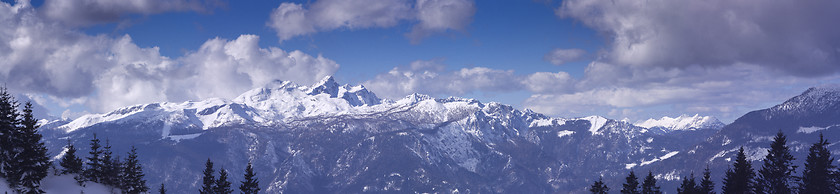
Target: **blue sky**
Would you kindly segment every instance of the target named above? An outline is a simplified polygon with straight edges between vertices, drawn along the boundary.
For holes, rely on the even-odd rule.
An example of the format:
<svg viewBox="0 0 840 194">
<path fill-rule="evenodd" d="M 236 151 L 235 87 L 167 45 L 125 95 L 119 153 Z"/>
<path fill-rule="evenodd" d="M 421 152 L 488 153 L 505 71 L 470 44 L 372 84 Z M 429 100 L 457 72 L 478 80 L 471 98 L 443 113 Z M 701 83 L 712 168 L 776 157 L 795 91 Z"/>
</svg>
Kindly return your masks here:
<svg viewBox="0 0 840 194">
<path fill-rule="evenodd" d="M 0 10 L 0 62 L 5 69 L 0 76 L 12 90 L 48 109 L 52 116 L 71 118 L 83 113 L 101 113 L 123 106 L 161 101 L 199 100 L 214 97 L 230 98 L 273 79 L 290 80 L 304 85 L 313 83 L 327 75 L 334 75 L 339 82 L 364 85 L 381 97 L 394 99 L 415 92 L 441 97 L 458 96 L 505 103 L 554 116 L 573 117 L 596 115 L 633 121 L 656 117 L 689 114 L 712 115 L 728 123 L 748 111 L 772 106 L 813 86 L 836 82 L 840 64 L 840 28 L 833 23 L 839 3 L 782 1 L 762 4 L 757 0 L 736 2 L 720 0 L 696 2 L 646 1 L 582 1 L 365 0 L 353 1 L 324 0 L 302 1 L 149 0 L 129 1 L 88 0 L 54 1 L 3 1 Z"/>
</svg>

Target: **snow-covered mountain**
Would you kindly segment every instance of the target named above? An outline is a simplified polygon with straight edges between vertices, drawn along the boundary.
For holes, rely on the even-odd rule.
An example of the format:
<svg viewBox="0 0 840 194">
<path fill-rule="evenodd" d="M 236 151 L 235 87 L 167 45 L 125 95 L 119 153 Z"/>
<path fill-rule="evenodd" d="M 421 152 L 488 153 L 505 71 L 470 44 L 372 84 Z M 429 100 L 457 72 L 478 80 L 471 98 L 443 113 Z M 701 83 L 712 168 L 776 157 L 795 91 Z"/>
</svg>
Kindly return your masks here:
<svg viewBox="0 0 840 194">
<path fill-rule="evenodd" d="M 168 188 L 175 193 L 192 192 L 197 190 L 204 161 L 209 158 L 235 175 L 240 174 L 247 162 L 253 162 L 264 191 L 272 193 L 355 193 L 367 191 L 438 192 L 486 192 L 490 193 L 533 192 L 545 193 L 580 190 L 600 176 L 613 177 L 623 176 L 627 170 L 653 165 L 687 152 L 691 146 L 718 131 L 721 124 L 711 117 L 686 117 L 660 125 L 645 127 L 597 116 L 578 118 L 553 118 L 529 110 L 521 111 L 507 105 L 454 97 L 436 98 L 420 94 L 413 94 L 397 100 L 382 100 L 362 86 L 339 85 L 331 76 L 314 85 L 305 86 L 279 81 L 246 92 L 234 99 L 212 99 L 177 103 L 165 102 L 137 105 L 118 109 L 108 113 L 86 115 L 72 121 L 53 121 L 42 126 L 47 146 L 57 155 L 70 140 L 81 149 L 78 153 L 87 153 L 86 146 L 93 133 L 111 143 L 115 153 L 125 153 L 131 144 L 137 146 L 151 186 L 165 181 Z M 241 176 L 232 176 L 233 182 L 239 181 Z"/>
<path fill-rule="evenodd" d="M 694 116 L 682 115 L 678 117 L 674 118 L 668 117 L 663 117 L 660 119 L 649 119 L 645 121 L 634 124 L 637 126 L 648 128 L 659 128 L 663 130 L 669 131 L 680 130 L 695 130 L 707 128 L 721 128 L 725 125 L 717 119 L 711 116 L 700 116 L 696 114 Z"/>
<path fill-rule="evenodd" d="M 686 176 L 693 171 L 699 173 L 708 165 L 712 170 L 713 179 L 720 182 L 726 169 L 731 166 L 738 149 L 743 146 L 749 160 L 753 161 L 754 168 L 760 168 L 761 160 L 767 152 L 774 135 L 780 131 L 787 135 L 788 145 L 796 159 L 793 164 L 800 166 L 796 173 L 800 174 L 809 148 L 818 138 L 820 132 L 830 141 L 829 148 L 836 159 L 840 157 L 840 113 L 840 88 L 834 84 L 810 88 L 801 94 L 770 108 L 749 112 L 732 123 L 727 125 L 704 141 L 691 147 L 685 154 L 679 154 L 668 160 L 637 170 L 642 171 L 651 170 L 662 175 L 672 174 L 673 175 Z M 677 182 L 667 183 L 669 190 L 676 188 Z M 615 184 L 621 180 L 615 179 Z"/>
</svg>

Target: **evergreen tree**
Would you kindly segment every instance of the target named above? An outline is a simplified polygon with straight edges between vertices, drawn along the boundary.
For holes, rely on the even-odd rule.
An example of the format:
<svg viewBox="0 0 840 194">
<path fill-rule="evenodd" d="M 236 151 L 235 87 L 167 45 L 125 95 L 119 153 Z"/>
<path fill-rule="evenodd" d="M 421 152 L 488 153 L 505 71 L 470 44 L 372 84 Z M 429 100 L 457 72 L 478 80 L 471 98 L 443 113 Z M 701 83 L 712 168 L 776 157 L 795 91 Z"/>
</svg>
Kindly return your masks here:
<svg viewBox="0 0 840 194">
<path fill-rule="evenodd" d="M 160 187 L 158 191 L 159 191 L 159 194 L 166 194 L 166 191 L 164 183 L 161 183 Z"/>
<path fill-rule="evenodd" d="M 591 184 L 589 191 L 593 194 L 607 194 L 609 190 L 609 189 L 604 183 L 602 180 L 602 178 L 599 178 L 599 180 L 594 182 L 592 186 Z"/>
<path fill-rule="evenodd" d="M 641 193 L 644 194 L 660 194 L 662 193 L 659 186 L 657 186 L 657 181 L 650 171 L 649 172 L 649 173 L 645 178 L 642 185 L 642 189 Z"/>
<path fill-rule="evenodd" d="M 711 172 L 708 165 L 707 165 L 705 169 L 704 168 L 703 178 L 700 182 L 699 190 L 698 192 L 702 194 L 715 194 L 714 189 L 714 183 L 711 179 L 711 175 L 710 177 Z"/>
<path fill-rule="evenodd" d="M 791 154 L 789 148 L 786 144 L 786 136 L 780 131 L 779 131 L 771 144 L 770 150 L 763 160 L 763 165 L 758 174 L 759 174 L 756 187 L 754 188 L 756 193 L 783 194 L 793 193 L 791 186 L 794 182 L 794 178 L 793 174 L 796 167 L 792 163 L 795 158 Z"/>
<path fill-rule="evenodd" d="M 829 142 L 825 140 L 822 133 L 819 136 L 819 141 L 811 146 L 809 150 L 809 154 L 806 159 L 805 167 L 803 171 L 802 180 L 799 186 L 800 193 L 818 193 L 829 194 L 838 193 L 836 180 L 835 176 L 837 175 L 836 168 L 832 163 L 834 159 L 831 155 L 831 153 L 828 149 Z"/>
<path fill-rule="evenodd" d="M 722 192 L 724 194 L 739 194 L 752 193 L 754 185 L 753 181 L 755 174 L 753 170 L 750 162 L 746 160 L 746 158 L 743 147 L 741 147 L 736 157 L 735 163 L 734 163 L 732 168 L 728 169 L 726 173 L 723 181 Z"/>
<path fill-rule="evenodd" d="M 96 182 L 101 182 L 103 176 L 103 164 L 101 156 L 103 154 L 103 150 L 101 150 L 100 140 L 98 139 L 96 134 L 94 132 L 90 145 L 90 150 L 89 152 L 90 156 L 86 158 L 87 160 L 87 168 L 85 169 L 84 176 L 86 180 Z"/>
<path fill-rule="evenodd" d="M 698 194 L 700 189 L 698 185 L 696 184 L 696 180 L 694 176 L 694 173 L 691 173 L 689 177 L 683 177 L 683 180 L 680 186 L 677 190 L 677 194 Z"/>
<path fill-rule="evenodd" d="M 81 158 L 77 157 L 75 153 L 77 151 L 73 144 L 68 141 L 67 150 L 62 158 L 59 163 L 62 168 L 61 174 L 78 174 L 82 173 L 83 164 Z"/>
<path fill-rule="evenodd" d="M 102 153 L 102 160 L 101 158 L 102 166 L 102 178 L 100 183 L 109 186 L 117 188 L 121 187 L 120 178 L 122 174 L 121 162 L 118 158 L 113 156 L 110 144 L 108 140 L 106 140 L 106 145 Z"/>
<path fill-rule="evenodd" d="M 123 169 L 122 184 L 122 192 L 131 194 L 142 193 L 147 192 L 150 188 L 146 186 L 146 182 L 144 179 L 144 174 L 142 171 L 142 167 L 137 158 L 136 148 L 133 145 L 127 157 L 123 163 L 124 165 Z"/>
<path fill-rule="evenodd" d="M 32 106 L 31 102 L 27 102 L 24 107 L 23 114 L 23 118 L 21 121 L 21 135 L 20 133 L 22 151 L 17 158 L 18 164 L 15 170 L 20 177 L 21 184 L 20 193 L 44 193 L 40 188 L 40 181 L 48 175 L 48 170 L 51 164 L 47 155 L 47 150 L 43 142 L 41 142 L 42 136 L 37 132 L 38 124 L 32 113 Z"/>
<path fill-rule="evenodd" d="M 639 184 L 638 179 L 633 171 L 632 170 L 626 178 L 626 182 L 623 184 L 623 188 L 620 192 L 623 194 L 640 194 L 639 188 Z"/>
<path fill-rule="evenodd" d="M 213 164 L 209 158 L 208 158 L 205 165 L 206 168 L 203 172 L 204 176 L 203 177 L 203 184 L 200 190 L 198 191 L 202 194 L 214 194 L 214 189 L 216 182 L 216 180 L 214 176 Z"/>
<path fill-rule="evenodd" d="M 0 176 L 5 178 L 11 187 L 12 186 L 17 183 L 11 179 L 6 169 L 11 169 L 13 158 L 16 154 L 15 151 L 18 138 L 17 138 L 19 119 L 19 114 L 17 110 L 18 104 L 12 95 L 8 93 L 7 88 L 3 87 L 0 87 Z"/>
<path fill-rule="evenodd" d="M 260 190 L 259 186 L 259 182 L 257 179 L 252 167 L 252 164 L 249 162 L 245 170 L 244 179 L 246 181 L 241 181 L 241 185 L 239 188 L 242 194 L 257 194 Z"/>
<path fill-rule="evenodd" d="M 220 168 L 219 173 L 219 178 L 218 178 L 214 187 L 215 194 L 230 194 L 234 191 L 231 188 L 231 184 L 232 183 L 227 180 L 227 172 L 224 168 Z"/>
</svg>

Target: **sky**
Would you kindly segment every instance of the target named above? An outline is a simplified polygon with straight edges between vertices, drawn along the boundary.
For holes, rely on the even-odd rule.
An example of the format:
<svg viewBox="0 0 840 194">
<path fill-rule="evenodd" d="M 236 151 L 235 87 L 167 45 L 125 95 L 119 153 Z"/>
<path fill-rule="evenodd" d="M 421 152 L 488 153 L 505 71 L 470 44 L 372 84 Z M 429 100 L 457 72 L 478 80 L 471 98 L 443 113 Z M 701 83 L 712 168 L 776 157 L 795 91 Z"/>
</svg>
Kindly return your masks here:
<svg viewBox="0 0 840 194">
<path fill-rule="evenodd" d="M 537 0 L 505 1 L 444 0 L 309 0 L 305 1 L 147 0 L 122 1 L 112 0 L 1 0 L 0 12 L 0 80 L 23 101 L 34 101 L 41 118 L 73 118 L 90 113 L 105 113 L 120 107 L 153 102 L 179 102 L 212 98 L 234 98 L 245 91 L 262 86 L 273 80 L 287 80 L 308 86 L 331 74 L 341 83 L 364 86 L 382 98 L 398 99 L 415 92 L 438 97 L 456 96 L 477 99 L 483 102 L 499 102 L 557 117 L 579 117 L 595 115 L 632 121 L 694 114 L 714 116 L 727 123 L 750 111 L 770 107 L 798 94 L 810 87 L 840 82 L 840 29 L 835 20 L 840 17 L 840 1 L 749 0 L 739 1 L 717 0 L 693 1 L 652 0 L 648 1 Z"/>
</svg>

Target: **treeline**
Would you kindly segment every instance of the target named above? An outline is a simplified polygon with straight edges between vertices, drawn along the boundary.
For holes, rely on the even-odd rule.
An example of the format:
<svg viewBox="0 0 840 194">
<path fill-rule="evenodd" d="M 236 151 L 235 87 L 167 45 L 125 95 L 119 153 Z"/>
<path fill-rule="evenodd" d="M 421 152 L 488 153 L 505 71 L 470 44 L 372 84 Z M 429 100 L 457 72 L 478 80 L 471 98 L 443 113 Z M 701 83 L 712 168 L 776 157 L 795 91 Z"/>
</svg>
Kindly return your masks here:
<svg viewBox="0 0 840 194">
<path fill-rule="evenodd" d="M 5 87 L 0 87 L 0 177 L 4 178 L 11 189 L 16 193 L 35 194 L 45 193 L 41 188 L 41 182 L 48 174 L 49 168 L 54 167 L 48 156 L 48 152 L 42 140 L 42 135 L 38 133 L 38 121 L 34 118 L 31 101 L 24 104 L 23 110 L 19 110 L 19 104 Z M 120 160 L 118 156 L 114 156 L 110 150 L 110 145 L 106 145 L 103 150 L 95 134 L 91 144 L 91 156 L 86 158 L 87 163 L 82 164 L 82 159 L 76 156 L 76 149 L 72 144 L 68 144 L 67 150 L 60 162 L 61 170 L 56 169 L 57 174 L 73 174 L 79 185 L 83 187 L 85 182 L 90 181 L 121 189 L 122 193 L 143 193 L 148 191 L 142 170 L 142 166 L 138 162 L 136 150 L 133 146 L 125 160 Z"/>
<path fill-rule="evenodd" d="M 113 154 L 111 148 L 109 141 L 107 139 L 104 148 L 95 134 L 93 134 L 93 139 L 90 140 L 90 151 L 85 163 L 82 162 L 82 158 L 76 156 L 76 149 L 74 145 L 68 141 L 67 150 L 61 159 L 59 163 L 61 167 L 59 174 L 68 174 L 73 176 L 80 186 L 84 186 L 88 181 L 102 184 L 114 188 L 119 188 L 124 193 L 131 194 L 148 192 L 149 188 L 146 183 L 142 169 L 142 165 L 139 163 L 136 149 L 133 145 L 124 160 Z"/>
<path fill-rule="evenodd" d="M 805 193 L 810 194 L 833 194 L 840 193 L 840 169 L 832 164 L 834 160 L 828 147 L 828 142 L 820 133 L 819 141 L 811 146 L 806 160 L 804 169 L 800 175 L 795 174 L 797 166 L 793 165 L 794 158 L 787 144 L 786 136 L 780 131 L 774 138 L 767 155 L 763 158 L 763 164 L 757 172 L 753 170 L 752 164 L 747 160 L 743 147 L 741 147 L 732 166 L 726 171 L 722 183 L 721 193 L 728 194 L 770 193 L 775 194 Z M 662 194 L 651 171 L 640 185 L 635 173 L 631 171 L 622 185 L 621 194 Z M 693 173 L 687 177 L 683 177 L 681 185 L 676 192 L 680 194 L 715 194 L 714 183 L 710 177 L 711 172 L 707 166 L 703 173 L 703 177 L 698 185 Z M 608 193 L 610 189 L 600 178 L 589 187 L 590 192 L 600 194 Z"/>
<path fill-rule="evenodd" d="M 208 158 L 205 164 L 205 168 L 203 172 L 202 186 L 199 190 L 199 194 L 230 194 L 234 192 L 231 188 L 231 182 L 227 181 L 228 173 L 224 168 L 219 168 L 219 177 L 216 179 L 214 175 L 215 171 L 213 162 Z M 242 194 L 256 194 L 260 191 L 259 182 L 254 171 L 251 163 L 248 163 L 245 170 L 244 177 L 244 181 L 241 181 L 239 189 Z M 161 194 L 166 192 L 162 189 Z M 162 184 L 161 188 L 164 188 Z"/>
<path fill-rule="evenodd" d="M 31 102 L 26 102 L 21 112 L 19 109 L 19 103 L 10 95 L 5 87 L 0 87 L 0 177 L 5 178 L 10 188 L 19 193 L 44 193 L 40 188 L 40 181 L 48 175 L 48 170 L 51 164 L 47 155 L 47 150 L 43 142 L 41 142 L 42 136 L 37 132 L 38 124 L 32 113 L 32 106 Z"/>
<path fill-rule="evenodd" d="M 83 158 L 78 155 L 76 147 L 69 141 L 57 167 L 53 166 L 48 156 L 48 152 L 42 140 L 42 135 L 38 133 L 38 120 L 34 118 L 31 101 L 24 104 L 23 110 L 19 110 L 20 105 L 5 87 L 0 86 L 0 178 L 4 178 L 9 186 L 15 193 L 34 194 L 40 194 L 45 192 L 41 189 L 41 182 L 48 174 L 51 167 L 55 170 L 55 175 L 72 175 L 79 186 L 86 186 L 86 182 L 93 182 L 105 185 L 127 194 L 148 193 L 150 189 L 147 185 L 142 166 L 139 162 L 136 148 L 132 146 L 126 157 L 122 159 L 111 151 L 111 145 L 106 138 L 104 147 L 95 133 L 89 143 L 90 149 L 87 156 Z M 199 192 L 203 194 L 227 194 L 232 193 L 231 184 L 227 179 L 227 171 L 220 169 L 218 179 L 214 177 L 213 164 L 208 158 L 204 176 L 204 186 Z M 245 181 L 241 182 L 239 189 L 243 194 L 255 194 L 260 191 L 259 182 L 250 162 L 245 170 L 244 177 Z M 162 194 L 166 193 L 165 183 L 161 183 L 158 192 Z"/>
</svg>

